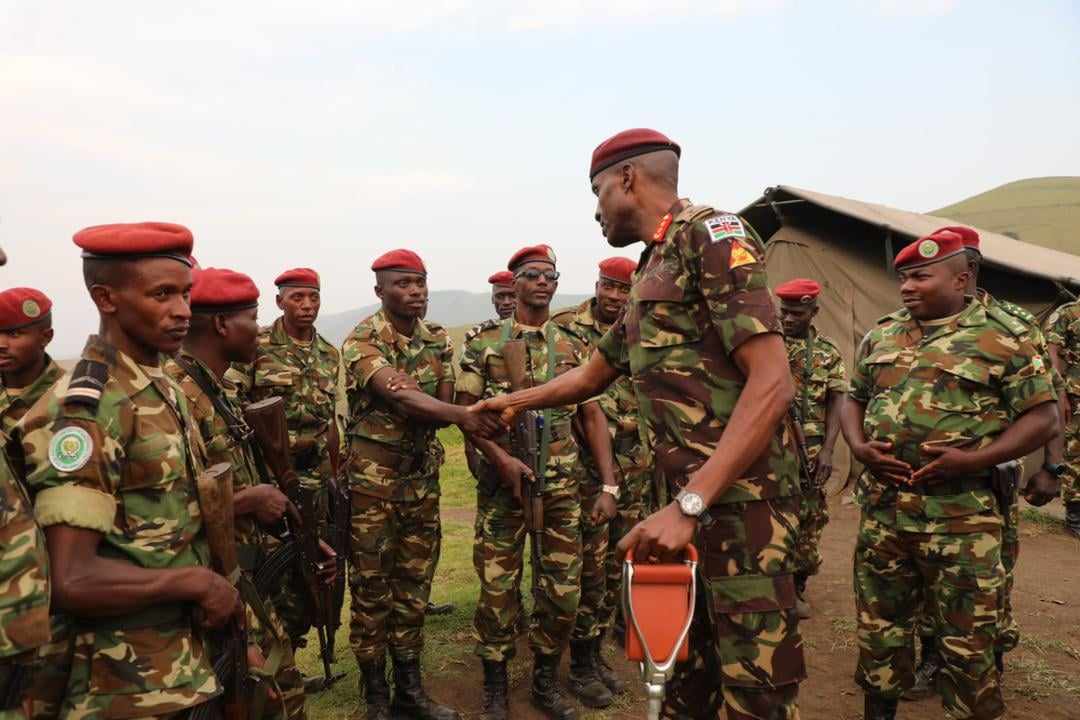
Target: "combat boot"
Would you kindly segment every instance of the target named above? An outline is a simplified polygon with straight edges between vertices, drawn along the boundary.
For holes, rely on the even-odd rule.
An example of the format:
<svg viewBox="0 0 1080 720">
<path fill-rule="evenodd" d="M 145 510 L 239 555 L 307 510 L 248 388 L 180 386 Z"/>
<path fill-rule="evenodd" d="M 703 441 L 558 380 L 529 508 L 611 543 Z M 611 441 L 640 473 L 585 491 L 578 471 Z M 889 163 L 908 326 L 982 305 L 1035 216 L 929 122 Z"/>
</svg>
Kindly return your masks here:
<svg viewBox="0 0 1080 720">
<path fill-rule="evenodd" d="M 944 661 L 937 649 L 935 639 L 931 637 L 922 637 L 921 642 L 921 654 L 920 663 L 914 674 L 914 685 L 902 694 L 903 700 L 917 700 L 927 698 L 936 693 L 936 678 L 942 667 Z"/>
<path fill-rule="evenodd" d="M 483 660 L 484 684 L 484 696 L 481 720 L 508 720 L 509 716 L 508 685 L 507 666 L 506 661 L 499 661 Z"/>
<path fill-rule="evenodd" d="M 359 664 L 360 674 L 360 690 L 366 701 L 367 708 L 364 717 L 368 720 L 391 720 L 390 705 L 390 689 L 387 682 L 385 660 L 377 661 L 371 661 Z"/>
<path fill-rule="evenodd" d="M 1076 538 L 1080 539 L 1080 501 L 1073 501 L 1066 503 L 1065 530 L 1067 534 L 1071 535 Z"/>
<path fill-rule="evenodd" d="M 617 675 L 612 667 L 608 664 L 603 655 L 603 649 L 604 635 L 603 633 L 593 641 L 593 652 L 597 674 L 613 695 L 622 693 L 626 688 L 625 682 Z"/>
<path fill-rule="evenodd" d="M 898 701 L 895 699 L 887 699 L 875 694 L 866 693 L 864 703 L 864 720 L 895 720 L 897 711 Z"/>
<path fill-rule="evenodd" d="M 531 703 L 548 717 L 554 720 L 577 720 L 578 714 L 576 710 L 562 695 L 556 679 L 559 655 L 551 655 L 535 654 L 531 692 Z"/>
<path fill-rule="evenodd" d="M 812 618 L 812 609 L 809 603 L 806 599 L 806 589 L 808 576 L 797 572 L 794 577 L 795 582 L 796 598 L 795 606 L 799 618 L 805 620 Z"/>
<path fill-rule="evenodd" d="M 460 720 L 460 715 L 450 708 L 437 703 L 428 696 L 422 686 L 419 658 L 402 659 L 394 658 L 393 663 L 395 689 L 391 709 L 395 717 L 402 716 L 416 720 Z"/>
<path fill-rule="evenodd" d="M 613 700 L 611 692 L 598 674 L 596 659 L 593 648 L 593 639 L 571 640 L 570 645 L 571 652 L 570 673 L 568 685 L 572 693 L 586 706 L 592 708 L 604 708 L 610 706 Z"/>
</svg>

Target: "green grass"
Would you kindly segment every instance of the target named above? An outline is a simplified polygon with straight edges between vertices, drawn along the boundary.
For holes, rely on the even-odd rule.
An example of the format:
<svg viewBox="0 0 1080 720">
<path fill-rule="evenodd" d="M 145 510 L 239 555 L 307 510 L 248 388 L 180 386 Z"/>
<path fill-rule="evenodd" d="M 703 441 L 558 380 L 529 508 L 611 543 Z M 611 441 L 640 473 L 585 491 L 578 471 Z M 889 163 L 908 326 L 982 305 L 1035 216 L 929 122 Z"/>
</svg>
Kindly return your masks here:
<svg viewBox="0 0 1080 720">
<path fill-rule="evenodd" d="M 1022 526 L 1028 526 L 1035 528 L 1035 534 L 1054 533 L 1064 533 L 1064 521 L 1032 508 L 1026 508 L 1021 510 L 1020 516 Z"/>
</svg>

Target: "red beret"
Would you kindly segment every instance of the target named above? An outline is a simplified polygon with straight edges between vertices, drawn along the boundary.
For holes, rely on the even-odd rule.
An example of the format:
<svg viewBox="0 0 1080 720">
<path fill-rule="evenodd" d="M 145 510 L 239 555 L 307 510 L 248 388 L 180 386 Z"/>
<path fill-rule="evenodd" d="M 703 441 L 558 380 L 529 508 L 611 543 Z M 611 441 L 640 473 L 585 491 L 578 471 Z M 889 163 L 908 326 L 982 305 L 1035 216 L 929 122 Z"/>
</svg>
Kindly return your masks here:
<svg viewBox="0 0 1080 720">
<path fill-rule="evenodd" d="M 499 286 L 512 286 L 514 283 L 514 276 L 512 272 L 504 270 L 505 271 L 499 271 L 493 274 L 488 278 L 488 282 L 492 285 Z"/>
<path fill-rule="evenodd" d="M 508 263 L 508 268 L 511 272 L 518 266 L 527 262 L 544 262 L 555 265 L 556 261 L 556 257 L 553 249 L 549 246 L 545 244 L 540 245 L 525 247 L 515 253 L 510 259 Z"/>
<path fill-rule="evenodd" d="M 422 260 L 415 252 L 405 249 L 396 249 L 383 254 L 372 263 L 371 267 L 372 271 L 391 270 L 409 272 L 426 275 L 426 268 Z"/>
<path fill-rule="evenodd" d="M 807 304 L 814 302 L 820 293 L 821 287 L 818 282 L 808 279 L 799 278 L 778 285 L 775 289 L 775 294 L 783 301 Z"/>
<path fill-rule="evenodd" d="M 274 281 L 275 286 L 279 287 L 304 287 L 320 290 L 320 281 L 318 273 L 314 270 L 310 268 L 294 268 L 283 272 Z"/>
<path fill-rule="evenodd" d="M 75 244 L 82 249 L 84 258 L 101 258 L 130 259 L 144 257 L 167 257 L 191 265 L 190 258 L 193 246 L 193 235 L 185 226 L 160 222 L 144 222 L 140 223 L 112 224 L 87 227 L 75 234 L 73 238 Z"/>
<path fill-rule="evenodd" d="M 964 226 L 946 226 L 934 232 L 936 233 L 945 230 L 958 234 L 961 238 L 964 246 L 981 253 L 980 248 L 980 237 L 977 231 L 972 228 Z"/>
<path fill-rule="evenodd" d="M 637 263 L 631 259 L 619 256 L 615 256 L 604 260 L 599 263 L 600 277 L 624 284 L 629 285 L 632 281 L 632 276 L 637 267 Z"/>
<path fill-rule="evenodd" d="M 906 246 L 896 255 L 894 265 L 897 270 L 923 266 L 939 262 L 964 251 L 965 245 L 961 235 L 949 229 L 940 229 Z"/>
<path fill-rule="evenodd" d="M 205 268 L 194 271 L 190 302 L 193 311 L 210 312 L 226 312 L 256 307 L 259 296 L 259 292 L 255 284 L 249 276 L 231 270 L 218 268 Z"/>
<path fill-rule="evenodd" d="M 666 136 L 655 130 L 643 128 L 636 128 L 623 131 L 609 138 L 596 147 L 593 151 L 589 174 L 591 180 L 601 171 L 615 164 L 635 156 L 661 150 L 673 150 L 677 156 L 681 156 L 681 148 Z"/>
<path fill-rule="evenodd" d="M 17 287 L 0 292 L 0 330 L 6 331 L 13 330 L 32 325 L 47 318 L 51 310 L 52 304 L 48 297 L 43 293 L 35 289 L 23 287 Z"/>
</svg>

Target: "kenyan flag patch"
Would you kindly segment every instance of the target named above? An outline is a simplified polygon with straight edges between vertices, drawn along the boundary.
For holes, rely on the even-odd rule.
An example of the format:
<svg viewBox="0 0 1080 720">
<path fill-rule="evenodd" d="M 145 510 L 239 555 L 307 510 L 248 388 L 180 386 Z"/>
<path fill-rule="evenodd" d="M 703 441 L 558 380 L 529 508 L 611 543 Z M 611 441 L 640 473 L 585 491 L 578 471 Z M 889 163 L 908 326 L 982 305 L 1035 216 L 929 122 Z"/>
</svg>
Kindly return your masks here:
<svg viewBox="0 0 1080 720">
<path fill-rule="evenodd" d="M 704 223 L 710 234 L 710 238 L 712 242 L 718 242 L 730 238 L 745 239 L 747 236 L 743 225 L 739 217 L 733 214 L 722 214 L 705 219 Z"/>
</svg>

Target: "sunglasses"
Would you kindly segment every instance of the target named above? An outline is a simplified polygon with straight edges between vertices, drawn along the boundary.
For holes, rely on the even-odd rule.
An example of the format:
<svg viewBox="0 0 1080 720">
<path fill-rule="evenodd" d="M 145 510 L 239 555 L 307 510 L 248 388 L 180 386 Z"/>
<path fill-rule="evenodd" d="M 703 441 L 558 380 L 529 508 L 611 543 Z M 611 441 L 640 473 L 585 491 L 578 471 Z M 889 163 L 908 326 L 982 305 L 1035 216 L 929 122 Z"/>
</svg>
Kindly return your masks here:
<svg viewBox="0 0 1080 720">
<path fill-rule="evenodd" d="M 556 271 L 541 271 L 534 269 L 526 269 L 515 274 L 515 278 L 523 277 L 530 281 L 537 281 L 542 275 L 547 282 L 554 282 L 558 280 L 560 276 L 560 273 Z"/>
</svg>

